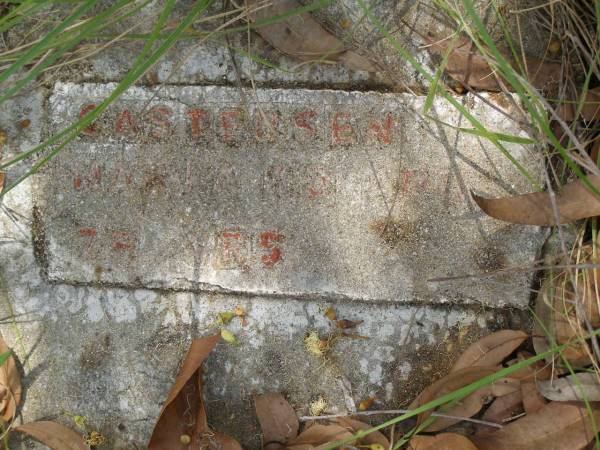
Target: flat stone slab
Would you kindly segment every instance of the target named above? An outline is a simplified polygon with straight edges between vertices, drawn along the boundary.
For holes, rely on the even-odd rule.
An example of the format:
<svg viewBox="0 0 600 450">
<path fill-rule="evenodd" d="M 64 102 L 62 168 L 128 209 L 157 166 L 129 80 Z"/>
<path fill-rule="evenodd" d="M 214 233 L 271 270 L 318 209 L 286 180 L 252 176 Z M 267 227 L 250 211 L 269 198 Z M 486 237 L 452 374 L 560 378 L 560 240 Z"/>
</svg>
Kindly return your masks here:
<svg viewBox="0 0 600 450">
<path fill-rule="evenodd" d="M 437 283 L 427 282 L 429 278 L 493 271 L 503 267 L 526 265 L 534 259 L 542 238 L 537 228 L 507 225 L 481 215 L 468 196 L 470 188 L 493 196 L 531 189 L 525 180 L 498 150 L 482 139 L 419 117 L 425 97 L 402 94 L 267 89 L 247 90 L 210 86 L 131 88 L 101 118 L 53 160 L 35 179 L 34 199 L 37 215 L 38 252 L 50 281 L 183 290 L 212 290 L 301 297 L 315 295 L 379 301 L 488 303 L 526 305 L 528 274 Z M 49 133 L 60 130 L 105 98 L 116 85 L 58 83 L 48 102 Z M 506 134 L 522 134 L 497 111 L 475 97 L 465 97 L 465 106 L 489 128 Z M 469 127 L 450 105 L 437 99 L 430 113 L 439 120 L 455 126 Z M 535 175 L 540 174 L 541 160 L 521 145 L 509 144 L 508 148 L 516 159 Z"/>
</svg>

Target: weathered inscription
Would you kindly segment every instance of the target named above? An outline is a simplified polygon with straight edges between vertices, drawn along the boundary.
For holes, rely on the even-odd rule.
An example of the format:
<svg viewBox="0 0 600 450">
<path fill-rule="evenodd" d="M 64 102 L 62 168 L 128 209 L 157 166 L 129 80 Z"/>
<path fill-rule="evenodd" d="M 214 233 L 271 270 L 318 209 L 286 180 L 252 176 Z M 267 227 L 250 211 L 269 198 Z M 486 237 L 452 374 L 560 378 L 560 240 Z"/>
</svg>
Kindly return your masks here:
<svg viewBox="0 0 600 450">
<path fill-rule="evenodd" d="M 427 283 L 427 278 L 498 269 L 505 265 L 524 264 L 533 258 L 539 239 L 534 229 L 506 226 L 481 216 L 469 201 L 469 188 L 498 195 L 526 185 L 509 163 L 498 151 L 471 135 L 461 135 L 434 122 L 422 122 L 417 113 L 424 99 L 405 95 L 293 90 L 266 90 L 248 91 L 219 87 L 163 87 L 158 90 L 133 88 L 89 127 L 37 177 L 35 199 L 44 236 L 48 276 L 57 281 L 184 289 L 215 289 L 285 295 L 340 295 L 358 299 L 401 301 L 477 301 L 483 295 L 496 297 L 481 300 L 511 303 L 511 289 L 457 282 L 442 286 Z M 114 86 L 58 84 L 49 101 L 49 132 L 57 131 L 93 110 Z M 461 127 L 459 116 L 438 102 L 433 106 L 442 121 Z M 473 98 L 473 113 L 497 125 L 497 113 Z M 511 147 L 515 157 L 535 172 L 540 162 L 515 145 Z M 528 280 L 522 274 L 505 281 L 517 288 Z M 482 263 L 481 253 L 498 256 Z M 518 133 L 511 128 L 497 131 Z"/>
</svg>

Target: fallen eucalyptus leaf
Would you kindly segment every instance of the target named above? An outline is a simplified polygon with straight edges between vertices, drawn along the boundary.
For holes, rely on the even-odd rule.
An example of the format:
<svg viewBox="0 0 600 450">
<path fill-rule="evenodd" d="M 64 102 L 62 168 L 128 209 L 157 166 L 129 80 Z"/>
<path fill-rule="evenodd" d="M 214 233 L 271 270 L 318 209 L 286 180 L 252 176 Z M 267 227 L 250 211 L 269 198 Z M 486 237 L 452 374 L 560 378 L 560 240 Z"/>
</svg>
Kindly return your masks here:
<svg viewBox="0 0 600 450">
<path fill-rule="evenodd" d="M 349 429 L 354 434 L 361 430 L 367 430 L 373 427 L 366 423 L 347 417 L 341 417 L 336 419 L 337 423 Z M 384 447 L 385 450 L 389 449 L 390 443 L 388 439 L 379 431 L 375 431 L 367 435 L 360 440 L 363 445 L 369 445 L 378 444 Z"/>
<path fill-rule="evenodd" d="M 509 378 L 503 378 L 479 389 L 460 400 L 453 406 L 447 409 L 439 410 L 444 414 L 464 418 L 470 418 L 479 412 L 485 404 L 495 397 L 500 397 L 512 394 L 521 390 L 520 381 Z M 440 431 L 461 421 L 461 419 L 438 417 L 433 423 L 426 428 L 426 432 L 435 432 Z"/>
<path fill-rule="evenodd" d="M 552 366 L 544 361 L 536 361 L 534 363 L 521 368 L 511 374 L 511 377 L 518 379 L 522 382 L 529 382 L 537 380 L 546 380 L 552 378 Z M 517 353 L 517 357 L 506 364 L 510 366 L 516 363 L 521 362 L 534 356 L 531 353 L 522 351 Z"/>
<path fill-rule="evenodd" d="M 52 421 L 39 421 L 37 422 L 31 422 L 12 428 L 12 431 L 28 435 L 53 450 L 90 450 L 82 436 L 72 430 Z"/>
<path fill-rule="evenodd" d="M 521 389 L 506 395 L 498 397 L 493 401 L 484 413 L 482 417 L 482 420 L 499 424 L 503 424 L 507 421 L 523 412 L 522 395 Z M 478 435 L 488 434 L 497 429 L 488 426 L 478 425 L 477 430 Z"/>
<path fill-rule="evenodd" d="M 339 425 L 327 425 L 315 424 L 306 429 L 295 438 L 288 442 L 288 448 L 297 448 L 294 446 L 305 445 L 310 445 L 315 447 L 350 437 L 353 435 L 347 428 Z"/>
<path fill-rule="evenodd" d="M 20 375 L 17 369 L 16 363 L 11 351 L 2 337 L 0 335 L 0 353 L 3 354 L 9 353 L 4 362 L 0 367 L 0 387 L 5 389 L 0 402 L 0 412 L 2 420 L 9 422 L 12 420 L 16 413 L 17 408 L 20 403 L 22 391 L 21 384 Z"/>
<path fill-rule="evenodd" d="M 153 430 L 147 450 L 182 450 L 182 439 L 189 440 L 191 448 L 198 448 L 228 450 L 241 450 L 241 446 L 234 439 L 211 430 L 208 425 L 203 398 L 202 365 L 210 353 L 221 338 L 220 334 L 212 336 L 193 340 L 173 385 L 163 406 Z"/>
<path fill-rule="evenodd" d="M 258 26 L 256 30 L 267 42 L 280 51 L 301 61 L 328 62 L 341 62 L 351 69 L 372 72 L 378 71 L 373 64 L 366 58 L 350 50 L 346 49 L 343 42 L 323 28 L 308 12 L 300 12 L 277 20 L 272 23 Z M 267 20 L 277 16 L 281 16 L 303 6 L 295 0 L 274 0 L 267 4 L 258 0 L 246 0 L 246 5 L 248 9 L 248 16 L 252 22 Z"/>
<path fill-rule="evenodd" d="M 492 433 L 481 436 L 472 436 L 471 440 L 479 450 L 561 450 L 565 449 L 574 450 L 583 449 L 594 437 L 593 429 L 586 408 L 562 402 L 551 402 L 535 413 L 526 415 L 515 421 L 510 423 L 503 428 Z M 593 409 L 594 418 L 597 424 L 600 417 L 600 411 Z"/>
<path fill-rule="evenodd" d="M 512 223 L 542 226 L 553 226 L 557 224 L 556 217 L 553 207 L 553 203 L 548 192 L 535 192 L 511 197 L 491 199 L 472 194 L 474 200 L 484 213 L 497 219 Z M 566 184 L 555 194 L 555 202 L 558 219 L 558 223 L 563 224 L 586 218 L 600 215 L 600 197 L 587 188 L 580 179 Z M 595 188 L 600 190 L 600 177 L 588 175 L 587 179 Z"/>
<path fill-rule="evenodd" d="M 255 408 L 258 419 L 263 435 L 263 443 L 278 442 L 283 444 L 289 440 L 297 436 L 299 428 L 299 422 L 296 414 L 294 410 L 281 394 L 277 393 L 268 393 L 261 395 L 255 395 L 254 400 Z"/>
<path fill-rule="evenodd" d="M 522 396 L 524 409 L 527 414 L 531 414 L 536 412 L 544 407 L 547 403 L 536 387 L 536 384 L 533 382 L 528 382 L 526 383 L 522 383 L 521 386 Z"/>
<path fill-rule="evenodd" d="M 461 355 L 454 364 L 450 371 L 451 373 L 468 367 L 485 366 L 494 366 L 499 364 L 526 340 L 528 336 L 525 332 L 516 330 L 503 330 L 488 335 L 471 344 Z"/>
<path fill-rule="evenodd" d="M 423 405 L 433 400 L 467 385 L 475 382 L 484 377 L 492 374 L 496 372 L 496 367 L 468 367 L 448 374 L 425 389 L 413 400 L 408 409 L 414 409 Z M 430 410 L 418 415 L 417 423 L 420 424 L 430 416 L 432 411 Z M 432 423 L 435 424 L 439 417 Z"/>
<path fill-rule="evenodd" d="M 600 385 L 597 373 L 577 373 L 572 375 L 553 380 L 541 381 L 537 381 L 537 387 L 541 395 L 549 400 L 558 401 L 600 401 Z"/>
<path fill-rule="evenodd" d="M 469 38 L 463 37 L 455 39 L 444 39 L 431 36 L 425 38 L 430 50 L 443 56 L 450 50 L 445 69 L 450 76 L 464 85 L 480 90 L 499 91 L 503 90 L 496 77 L 494 71 Z M 527 58 L 526 63 L 529 82 L 534 86 L 542 89 L 556 82 L 560 73 L 560 63 L 542 61 L 535 58 Z M 510 62 L 516 70 L 521 70 L 506 53 L 502 55 Z M 510 89 L 510 85 L 505 82 L 505 86 Z"/>
<path fill-rule="evenodd" d="M 442 433 L 435 436 L 430 436 L 418 435 L 413 437 L 410 441 L 410 449 L 415 450 L 477 450 L 477 448 L 467 437 L 454 433 Z"/>
<path fill-rule="evenodd" d="M 577 335 L 579 326 L 575 311 L 573 299 L 569 297 L 564 298 L 560 295 L 556 295 L 556 279 L 547 278 L 543 283 L 538 293 L 535 309 L 536 321 L 535 319 L 532 343 L 537 354 L 547 351 L 550 347 L 546 336 L 547 332 L 559 344 L 570 343 L 570 345 L 561 351 L 561 356 L 569 361 L 572 366 L 579 368 L 591 365 L 590 351 L 586 342 L 579 339 Z M 554 361 L 563 364 L 558 354 L 553 357 L 549 357 L 546 361 L 550 364 Z"/>
</svg>

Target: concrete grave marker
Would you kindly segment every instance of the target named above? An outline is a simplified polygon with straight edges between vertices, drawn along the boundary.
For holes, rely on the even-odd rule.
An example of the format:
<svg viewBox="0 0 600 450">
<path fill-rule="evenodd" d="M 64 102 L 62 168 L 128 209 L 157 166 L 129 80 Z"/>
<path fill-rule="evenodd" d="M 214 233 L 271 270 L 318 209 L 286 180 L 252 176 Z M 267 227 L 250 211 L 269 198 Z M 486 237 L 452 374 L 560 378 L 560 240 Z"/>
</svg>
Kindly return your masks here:
<svg viewBox="0 0 600 450">
<path fill-rule="evenodd" d="M 483 140 L 418 117 L 424 98 L 401 94 L 265 89 L 242 91 L 233 87 L 191 87 L 132 88 L 97 122 L 87 129 L 37 176 L 35 193 L 40 249 L 50 281 L 189 290 L 217 290 L 293 296 L 340 296 L 362 300 L 420 302 L 486 302 L 523 305 L 528 274 L 505 275 L 500 279 L 461 280 L 442 284 L 427 283 L 428 278 L 482 272 L 532 262 L 541 240 L 537 228 L 506 225 L 482 216 L 468 198 L 469 188 L 495 196 L 528 189 L 526 181 L 499 151 Z M 115 85 L 58 84 L 48 102 L 49 132 L 58 131 L 84 114 L 109 94 Z M 505 121 L 499 113 L 476 98 L 465 97 L 469 110 L 496 131 L 518 135 L 519 131 Z M 432 110 L 442 122 L 469 127 L 449 105 L 437 99 Z M 509 145 L 512 155 L 536 175 L 542 165 L 521 146 Z"/>
</svg>

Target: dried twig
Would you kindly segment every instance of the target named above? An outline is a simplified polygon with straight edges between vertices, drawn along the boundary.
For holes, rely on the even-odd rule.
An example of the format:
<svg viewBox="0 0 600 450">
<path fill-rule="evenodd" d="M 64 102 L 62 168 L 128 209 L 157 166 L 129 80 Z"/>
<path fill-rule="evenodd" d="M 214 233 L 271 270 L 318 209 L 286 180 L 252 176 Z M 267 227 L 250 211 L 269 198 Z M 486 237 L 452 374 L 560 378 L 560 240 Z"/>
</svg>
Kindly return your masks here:
<svg viewBox="0 0 600 450">
<path fill-rule="evenodd" d="M 365 411 L 353 413 L 346 413 L 326 415 L 316 416 L 303 416 L 299 417 L 299 422 L 304 422 L 314 420 L 322 420 L 333 419 L 342 417 L 357 416 L 384 415 L 395 415 L 409 413 L 413 410 L 405 409 L 399 409 L 397 410 L 381 410 Z M 495 428 L 503 428 L 502 425 L 492 422 L 469 418 L 443 414 L 441 413 L 434 412 L 430 415 L 436 417 L 454 419 L 465 421 Z"/>
</svg>

